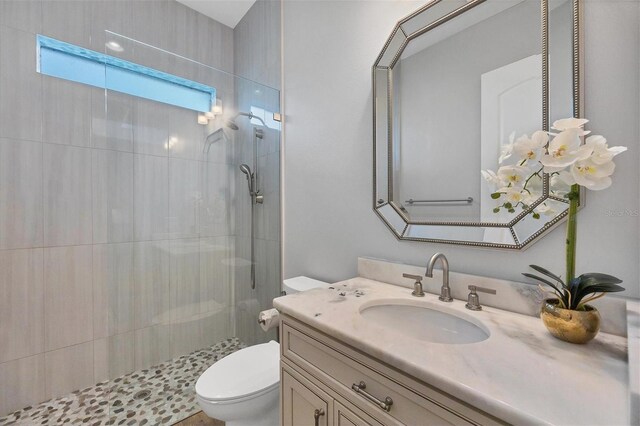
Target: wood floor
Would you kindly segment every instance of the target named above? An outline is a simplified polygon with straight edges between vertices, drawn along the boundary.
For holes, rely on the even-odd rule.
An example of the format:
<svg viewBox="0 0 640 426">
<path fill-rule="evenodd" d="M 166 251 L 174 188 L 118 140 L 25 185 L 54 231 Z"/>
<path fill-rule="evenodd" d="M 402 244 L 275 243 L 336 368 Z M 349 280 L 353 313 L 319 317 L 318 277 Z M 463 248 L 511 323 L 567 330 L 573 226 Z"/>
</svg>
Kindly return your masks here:
<svg viewBox="0 0 640 426">
<path fill-rule="evenodd" d="M 205 414 L 201 411 L 179 422 L 174 424 L 174 426 L 224 426 L 225 424 L 224 422 L 214 419 L 210 418 Z"/>
</svg>

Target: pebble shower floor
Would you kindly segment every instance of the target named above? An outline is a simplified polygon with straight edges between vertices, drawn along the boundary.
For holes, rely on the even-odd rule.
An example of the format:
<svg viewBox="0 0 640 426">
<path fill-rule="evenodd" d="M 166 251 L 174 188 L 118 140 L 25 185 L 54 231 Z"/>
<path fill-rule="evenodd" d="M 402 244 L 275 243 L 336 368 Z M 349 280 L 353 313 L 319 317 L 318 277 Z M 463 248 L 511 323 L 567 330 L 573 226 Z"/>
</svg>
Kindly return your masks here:
<svg viewBox="0 0 640 426">
<path fill-rule="evenodd" d="M 110 425 L 171 425 L 199 411 L 194 388 L 198 378 L 207 368 L 220 359 L 244 347 L 238 339 L 232 338 L 218 343 L 208 348 L 200 350 L 143 370 L 138 370 L 113 380 L 100 383 L 88 388 L 74 392 L 66 396 L 50 400 L 36 406 L 23 408 L 0 419 L 0 425 L 89 425 L 93 426 Z"/>
</svg>

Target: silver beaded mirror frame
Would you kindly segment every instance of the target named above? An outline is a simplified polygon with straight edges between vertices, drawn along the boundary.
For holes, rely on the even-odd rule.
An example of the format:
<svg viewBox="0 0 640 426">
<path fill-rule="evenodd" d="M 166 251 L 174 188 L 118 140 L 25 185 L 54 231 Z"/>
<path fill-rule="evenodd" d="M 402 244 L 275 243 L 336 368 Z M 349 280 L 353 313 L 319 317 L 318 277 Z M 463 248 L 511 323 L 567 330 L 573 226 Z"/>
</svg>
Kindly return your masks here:
<svg viewBox="0 0 640 426">
<path fill-rule="evenodd" d="M 526 208 L 505 222 L 480 221 L 434 220 L 413 217 L 407 210 L 407 203 L 412 204 L 415 200 L 400 200 L 394 193 L 394 154 L 400 142 L 395 125 L 394 112 L 397 102 L 394 74 L 405 49 L 414 41 L 431 31 L 441 29 L 454 19 L 486 2 L 502 0 L 433 0 L 397 23 L 372 67 L 373 93 L 373 132 L 374 138 L 373 161 L 373 209 L 390 231 L 400 240 L 454 244 L 512 250 L 523 250 L 566 218 L 568 211 L 568 200 L 549 192 L 549 175 L 543 173 L 540 196 Z M 571 65 L 572 69 L 572 105 L 574 117 L 580 117 L 582 97 L 582 51 L 581 0 L 568 0 L 572 13 L 570 25 L 572 33 Z M 541 68 L 542 78 L 542 104 L 539 128 L 546 131 L 550 129 L 549 102 L 549 7 L 555 0 L 523 0 L 539 2 Z M 532 211 L 542 203 L 553 203 L 557 213 L 550 217 L 532 219 Z M 500 233 L 500 238 L 491 238 L 496 232 Z M 443 200 L 467 202 L 466 200 Z"/>
</svg>

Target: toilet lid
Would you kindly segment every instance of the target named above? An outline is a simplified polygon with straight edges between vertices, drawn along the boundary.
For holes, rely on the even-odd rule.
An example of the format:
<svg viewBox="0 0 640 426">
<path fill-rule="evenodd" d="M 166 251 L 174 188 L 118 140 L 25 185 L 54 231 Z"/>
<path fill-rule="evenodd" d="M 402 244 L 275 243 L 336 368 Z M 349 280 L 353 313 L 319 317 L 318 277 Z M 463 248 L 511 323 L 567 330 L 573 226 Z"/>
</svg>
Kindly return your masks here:
<svg viewBox="0 0 640 426">
<path fill-rule="evenodd" d="M 202 398 L 214 401 L 221 401 L 241 398 L 262 392 L 277 385 L 279 381 L 279 344 L 273 340 L 268 343 L 256 345 L 245 348 L 231 354 L 215 363 L 204 372 L 197 381 L 195 388 L 197 394 Z"/>
</svg>

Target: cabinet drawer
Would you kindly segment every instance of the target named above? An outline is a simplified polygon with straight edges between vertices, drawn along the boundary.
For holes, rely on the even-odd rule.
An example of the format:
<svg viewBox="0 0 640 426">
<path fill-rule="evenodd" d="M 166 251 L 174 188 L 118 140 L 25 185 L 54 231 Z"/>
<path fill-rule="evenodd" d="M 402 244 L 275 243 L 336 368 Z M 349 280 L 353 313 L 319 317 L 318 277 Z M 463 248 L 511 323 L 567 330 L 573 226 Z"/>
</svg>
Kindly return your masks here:
<svg viewBox="0 0 640 426">
<path fill-rule="evenodd" d="M 344 398 L 371 414 L 377 419 L 386 424 L 427 425 L 439 425 L 492 424 L 496 422 L 469 408 L 458 401 L 434 389 L 424 387 L 417 391 L 406 387 L 390 377 L 389 368 L 381 368 L 379 363 L 350 348 L 299 323 L 288 319 L 282 322 L 282 355 L 330 387 Z M 392 400 L 388 412 L 380 405 L 388 396 Z M 363 392 L 357 392 L 353 387 L 362 383 L 366 384 Z"/>
</svg>

